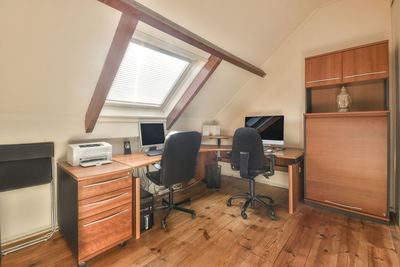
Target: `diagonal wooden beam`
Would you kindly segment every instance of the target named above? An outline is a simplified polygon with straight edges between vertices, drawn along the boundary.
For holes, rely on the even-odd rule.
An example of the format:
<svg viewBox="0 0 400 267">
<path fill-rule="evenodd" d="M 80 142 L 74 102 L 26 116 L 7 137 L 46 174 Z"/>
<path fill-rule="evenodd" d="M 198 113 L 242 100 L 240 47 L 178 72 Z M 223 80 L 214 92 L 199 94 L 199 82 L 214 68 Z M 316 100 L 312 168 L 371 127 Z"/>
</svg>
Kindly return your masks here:
<svg viewBox="0 0 400 267">
<path fill-rule="evenodd" d="M 220 63 L 222 59 L 216 56 L 211 55 L 208 60 L 208 61 L 203 67 L 194 79 L 180 99 L 174 107 L 169 114 L 167 118 L 167 129 L 170 129 L 179 117 L 194 98 L 204 85 L 209 78 L 213 73 Z"/>
<path fill-rule="evenodd" d="M 250 72 L 262 77 L 265 77 L 266 74 L 263 70 L 240 58 L 217 46 L 203 38 L 195 34 L 164 17 L 141 4 L 133 0 L 98 0 L 124 13 L 134 14 L 139 20 L 147 24 L 196 47 L 213 55 L 217 56 L 226 61 Z"/>
<path fill-rule="evenodd" d="M 92 132 L 94 128 L 113 82 L 123 58 L 130 41 L 136 28 L 138 21 L 133 14 L 123 13 L 120 20 L 110 48 L 97 84 L 86 114 L 85 123 L 86 132 L 88 133 Z"/>
</svg>

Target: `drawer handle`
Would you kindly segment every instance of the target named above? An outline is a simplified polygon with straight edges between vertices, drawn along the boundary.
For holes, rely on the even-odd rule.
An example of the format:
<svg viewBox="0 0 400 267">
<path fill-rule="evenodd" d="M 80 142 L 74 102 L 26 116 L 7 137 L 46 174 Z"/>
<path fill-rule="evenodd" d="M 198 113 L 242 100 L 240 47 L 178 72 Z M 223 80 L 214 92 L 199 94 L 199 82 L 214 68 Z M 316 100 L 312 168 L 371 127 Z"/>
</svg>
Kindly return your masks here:
<svg viewBox="0 0 400 267">
<path fill-rule="evenodd" d="M 110 216 L 96 221 L 83 225 L 85 227 L 95 224 L 108 220 L 119 215 L 128 211 L 130 209 L 126 209 Z"/>
<path fill-rule="evenodd" d="M 380 72 L 375 72 L 367 73 L 352 75 L 346 76 L 343 78 L 350 78 L 363 76 L 372 75 L 382 74 L 388 72 L 386 71 L 378 71 Z"/>
<path fill-rule="evenodd" d="M 82 186 L 85 188 L 95 186 L 106 184 L 118 181 L 124 179 L 129 178 L 129 176 L 125 176 L 123 177 L 122 177 L 111 180 L 103 182 L 96 183 L 87 185 Z"/>
<path fill-rule="evenodd" d="M 358 207 L 352 206 L 350 206 L 342 204 L 327 200 L 323 200 L 327 203 L 332 204 L 343 207 L 357 210 L 361 210 L 363 209 Z"/>
<path fill-rule="evenodd" d="M 128 195 L 128 193 L 125 193 L 121 194 L 117 196 L 104 200 L 96 202 L 91 203 L 83 206 L 84 207 L 88 207 L 90 206 L 99 204 L 111 201 L 121 197 L 125 195 Z"/>
<path fill-rule="evenodd" d="M 307 84 L 308 82 L 308 84 L 321 82 L 334 80 L 338 80 L 341 78 L 337 77 L 335 78 L 330 78 L 318 80 L 310 81 L 306 82 Z"/>
</svg>

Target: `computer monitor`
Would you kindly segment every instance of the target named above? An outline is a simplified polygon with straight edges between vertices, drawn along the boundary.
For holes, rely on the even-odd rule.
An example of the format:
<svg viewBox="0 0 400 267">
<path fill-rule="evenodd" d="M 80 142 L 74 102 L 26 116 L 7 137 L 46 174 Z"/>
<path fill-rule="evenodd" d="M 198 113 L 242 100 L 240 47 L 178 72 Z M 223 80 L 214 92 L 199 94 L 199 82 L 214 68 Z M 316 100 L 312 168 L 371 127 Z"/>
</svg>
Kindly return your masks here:
<svg viewBox="0 0 400 267">
<path fill-rule="evenodd" d="M 157 145 L 163 145 L 165 140 L 164 123 L 158 122 L 140 122 L 139 124 L 139 128 L 141 144 L 142 147 L 150 147 L 151 149 L 155 149 Z"/>
<path fill-rule="evenodd" d="M 275 115 L 273 116 L 254 116 L 245 118 L 245 127 L 251 127 L 257 129 L 261 136 L 264 145 L 284 145 L 284 115 Z"/>
</svg>

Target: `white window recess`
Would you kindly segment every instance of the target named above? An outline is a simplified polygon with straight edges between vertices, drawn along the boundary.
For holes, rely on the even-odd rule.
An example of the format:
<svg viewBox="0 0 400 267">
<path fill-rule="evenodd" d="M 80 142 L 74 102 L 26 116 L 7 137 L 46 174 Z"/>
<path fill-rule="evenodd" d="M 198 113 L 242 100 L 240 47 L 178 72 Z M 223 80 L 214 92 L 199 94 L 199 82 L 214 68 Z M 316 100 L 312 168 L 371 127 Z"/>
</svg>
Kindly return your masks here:
<svg viewBox="0 0 400 267">
<path fill-rule="evenodd" d="M 108 95 L 106 102 L 100 115 L 99 122 L 107 122 L 114 121 L 125 122 L 129 119 L 148 119 L 152 118 L 165 119 L 169 113 L 207 61 L 209 54 L 155 29 L 143 23 L 139 23 Z"/>
</svg>

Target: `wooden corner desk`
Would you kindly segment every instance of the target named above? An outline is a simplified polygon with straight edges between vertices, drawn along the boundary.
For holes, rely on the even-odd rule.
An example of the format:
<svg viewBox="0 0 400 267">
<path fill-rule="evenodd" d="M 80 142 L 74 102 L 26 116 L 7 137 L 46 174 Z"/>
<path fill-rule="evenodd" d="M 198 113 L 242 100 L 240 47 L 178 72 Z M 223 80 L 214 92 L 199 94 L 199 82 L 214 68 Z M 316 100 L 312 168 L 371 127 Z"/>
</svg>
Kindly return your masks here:
<svg viewBox="0 0 400 267">
<path fill-rule="evenodd" d="M 303 201 L 303 173 L 302 169 L 303 159 L 303 150 L 296 148 L 286 148 L 284 151 L 275 152 L 277 159 L 276 166 L 276 170 L 288 172 L 289 180 L 289 213 L 293 214 L 299 202 Z M 199 159 L 196 176 L 193 181 L 199 181 L 205 178 L 205 164 L 208 162 L 217 160 L 216 152 L 221 152 L 221 157 L 219 160 L 225 162 L 229 162 L 229 158 L 226 153 L 232 150 L 231 145 L 201 145 L 198 158 Z M 113 160 L 129 166 L 134 169 L 153 164 L 161 160 L 161 155 L 148 157 L 144 152 L 136 152 L 126 155 L 114 155 Z M 132 184 L 133 194 L 133 222 L 134 227 L 133 232 L 133 237 L 140 238 L 140 204 L 135 205 L 135 203 L 140 203 L 140 181 L 137 177 Z"/>
<path fill-rule="evenodd" d="M 136 239 L 140 238 L 140 178 L 132 176 L 133 169 L 142 167 L 161 161 L 161 155 L 150 157 L 142 152 L 136 152 L 128 155 L 115 155 L 111 164 L 88 168 L 74 167 L 65 162 L 58 162 L 58 217 L 60 229 L 63 233 L 77 258 L 78 263 L 82 263 L 118 244 L 122 244 L 133 236 Z M 289 172 L 289 213 L 292 214 L 303 197 L 303 178 L 301 164 L 303 164 L 303 149 L 287 148 L 286 150 L 274 153 L 277 157 L 276 170 Z M 199 152 L 196 177 L 190 182 L 198 181 L 205 178 L 205 167 L 206 163 L 217 160 L 229 162 L 227 152 L 231 151 L 231 145 L 202 145 Z M 217 159 L 217 151 L 220 154 Z"/>
</svg>

